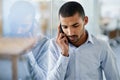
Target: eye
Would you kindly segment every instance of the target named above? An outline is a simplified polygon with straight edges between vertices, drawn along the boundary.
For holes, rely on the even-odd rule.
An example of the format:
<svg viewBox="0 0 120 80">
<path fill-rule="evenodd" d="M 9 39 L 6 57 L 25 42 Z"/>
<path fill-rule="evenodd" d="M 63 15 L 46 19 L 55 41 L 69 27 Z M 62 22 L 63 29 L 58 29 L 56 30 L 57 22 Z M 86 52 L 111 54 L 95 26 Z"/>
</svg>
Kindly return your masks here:
<svg viewBox="0 0 120 80">
<path fill-rule="evenodd" d="M 62 26 L 63 29 L 67 29 L 69 27 L 66 26 Z"/>
<path fill-rule="evenodd" d="M 76 28 L 80 26 L 79 25 L 75 25 L 72 27 Z"/>
</svg>

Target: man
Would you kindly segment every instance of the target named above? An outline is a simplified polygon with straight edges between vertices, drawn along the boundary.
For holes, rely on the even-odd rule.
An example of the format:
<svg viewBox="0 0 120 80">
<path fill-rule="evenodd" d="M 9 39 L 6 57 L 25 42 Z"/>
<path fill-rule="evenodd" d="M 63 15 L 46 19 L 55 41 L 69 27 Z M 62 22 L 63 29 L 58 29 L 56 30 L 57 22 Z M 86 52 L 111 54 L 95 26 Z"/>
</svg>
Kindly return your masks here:
<svg viewBox="0 0 120 80">
<path fill-rule="evenodd" d="M 72 1 L 64 4 L 63 5 L 60 9 L 59 12 L 60 23 L 61 27 L 59 25 L 58 29 L 58 33 L 57 38 L 51 40 L 50 43 L 49 52 L 50 50 L 49 59 L 49 65 L 48 76 L 48 80 L 103 80 L 102 71 L 104 71 L 106 79 L 107 80 L 120 80 L 118 70 L 116 64 L 115 58 L 113 52 L 109 46 L 108 44 L 107 44 L 103 41 L 99 40 L 93 36 L 88 32 L 85 30 L 85 26 L 88 22 L 88 17 L 86 16 L 85 15 L 83 7 L 77 2 Z M 61 31 L 62 29 L 63 31 L 63 32 Z"/>
</svg>

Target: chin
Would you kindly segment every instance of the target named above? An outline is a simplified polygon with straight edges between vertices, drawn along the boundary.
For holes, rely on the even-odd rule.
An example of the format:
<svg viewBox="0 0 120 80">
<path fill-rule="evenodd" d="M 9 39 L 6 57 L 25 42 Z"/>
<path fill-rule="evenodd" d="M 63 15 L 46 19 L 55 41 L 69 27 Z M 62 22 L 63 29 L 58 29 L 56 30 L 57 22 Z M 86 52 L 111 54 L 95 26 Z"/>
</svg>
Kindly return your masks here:
<svg viewBox="0 0 120 80">
<path fill-rule="evenodd" d="M 76 41 L 68 41 L 73 44 L 74 44 L 78 42 L 78 40 Z"/>
</svg>

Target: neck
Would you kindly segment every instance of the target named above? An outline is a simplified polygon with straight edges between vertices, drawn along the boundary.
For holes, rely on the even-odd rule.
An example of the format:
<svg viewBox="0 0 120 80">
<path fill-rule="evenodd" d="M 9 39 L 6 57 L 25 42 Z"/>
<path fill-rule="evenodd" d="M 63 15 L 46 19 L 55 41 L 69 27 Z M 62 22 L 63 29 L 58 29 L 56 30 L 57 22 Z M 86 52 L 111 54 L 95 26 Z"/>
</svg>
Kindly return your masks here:
<svg viewBox="0 0 120 80">
<path fill-rule="evenodd" d="M 80 38 L 76 43 L 73 43 L 74 46 L 78 47 L 82 45 L 84 43 L 85 43 L 88 37 L 87 33 L 88 32 L 84 31 L 82 36 Z"/>
</svg>

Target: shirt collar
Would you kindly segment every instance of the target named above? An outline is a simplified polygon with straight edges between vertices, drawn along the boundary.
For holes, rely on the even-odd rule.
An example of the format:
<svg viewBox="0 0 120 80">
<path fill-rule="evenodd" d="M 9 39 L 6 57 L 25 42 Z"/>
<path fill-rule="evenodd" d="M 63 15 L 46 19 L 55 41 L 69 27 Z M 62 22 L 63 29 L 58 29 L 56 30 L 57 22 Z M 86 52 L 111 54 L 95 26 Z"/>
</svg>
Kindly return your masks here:
<svg viewBox="0 0 120 80">
<path fill-rule="evenodd" d="M 94 44 L 93 39 L 93 35 L 91 34 L 86 30 L 87 34 L 88 34 L 88 38 L 86 42 L 85 43 L 85 44 L 90 43 Z M 75 47 L 74 47 L 70 42 L 69 45 L 74 48 L 77 48 Z"/>
<path fill-rule="evenodd" d="M 88 35 L 88 39 L 87 39 L 86 43 L 90 43 L 94 44 L 93 40 L 93 36 L 87 31 L 86 31 Z"/>
</svg>

